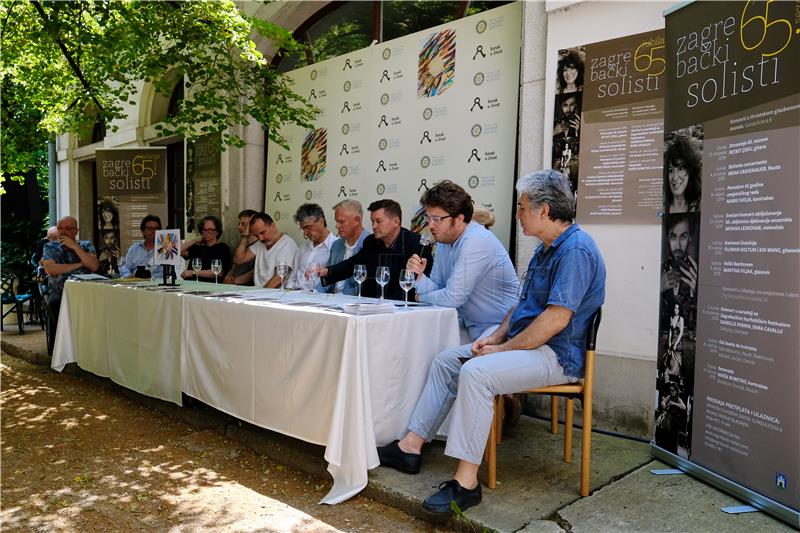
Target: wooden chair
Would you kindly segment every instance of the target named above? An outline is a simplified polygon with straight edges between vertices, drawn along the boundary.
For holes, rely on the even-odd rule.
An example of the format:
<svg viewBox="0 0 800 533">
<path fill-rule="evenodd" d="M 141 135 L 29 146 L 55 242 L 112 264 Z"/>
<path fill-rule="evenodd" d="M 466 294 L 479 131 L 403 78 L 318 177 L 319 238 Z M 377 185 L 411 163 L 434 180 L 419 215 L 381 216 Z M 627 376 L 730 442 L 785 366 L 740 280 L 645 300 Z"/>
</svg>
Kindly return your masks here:
<svg viewBox="0 0 800 533">
<path fill-rule="evenodd" d="M 572 437 L 574 400 L 577 398 L 581 400 L 583 407 L 580 486 L 580 494 L 583 498 L 589 494 L 593 383 L 595 362 L 595 347 L 597 334 L 601 320 L 601 309 L 598 309 L 591 319 L 586 341 L 585 379 L 578 382 L 532 389 L 522 392 L 536 394 L 546 394 L 551 396 L 551 432 L 555 435 L 558 431 L 558 417 L 559 397 L 566 397 L 564 452 L 564 461 L 568 463 L 572 461 Z M 487 466 L 487 484 L 489 488 L 496 488 L 496 445 L 502 441 L 502 419 L 504 411 L 503 396 L 499 395 L 494 399 L 494 417 L 485 453 L 485 459 Z"/>
<path fill-rule="evenodd" d="M 10 308 L 2 312 L 2 319 L 0 319 L 0 330 L 3 330 L 2 320 L 11 313 L 16 311 L 17 315 L 17 321 L 20 335 L 24 334 L 24 326 L 23 305 L 32 299 L 32 294 L 15 294 L 19 284 L 17 276 L 8 272 L 3 272 L 0 288 L 2 296 L 2 306 L 10 306 Z"/>
</svg>

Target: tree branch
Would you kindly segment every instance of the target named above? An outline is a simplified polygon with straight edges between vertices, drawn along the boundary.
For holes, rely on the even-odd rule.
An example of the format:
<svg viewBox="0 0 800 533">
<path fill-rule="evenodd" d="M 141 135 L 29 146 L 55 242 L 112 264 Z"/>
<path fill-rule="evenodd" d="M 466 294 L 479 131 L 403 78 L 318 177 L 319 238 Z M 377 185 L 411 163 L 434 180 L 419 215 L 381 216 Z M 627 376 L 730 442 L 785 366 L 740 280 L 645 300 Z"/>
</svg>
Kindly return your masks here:
<svg viewBox="0 0 800 533">
<path fill-rule="evenodd" d="M 88 92 L 100 112 L 104 111 L 104 108 L 97 98 L 91 85 L 84 76 L 80 68 L 65 45 L 60 37 L 51 35 L 69 64 L 71 69 L 83 86 Z M 40 1 L 36 0 L 32 0 L 32 4 L 35 8 L 40 17 L 47 27 L 53 23 L 42 8 Z"/>
</svg>

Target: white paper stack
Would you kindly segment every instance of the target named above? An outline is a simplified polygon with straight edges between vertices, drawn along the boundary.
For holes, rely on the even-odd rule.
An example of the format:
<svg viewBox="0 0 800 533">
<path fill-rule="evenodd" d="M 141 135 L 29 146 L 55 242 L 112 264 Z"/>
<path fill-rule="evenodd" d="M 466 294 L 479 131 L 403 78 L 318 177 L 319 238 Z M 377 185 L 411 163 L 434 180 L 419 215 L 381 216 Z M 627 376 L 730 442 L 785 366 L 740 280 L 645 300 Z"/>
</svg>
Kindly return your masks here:
<svg viewBox="0 0 800 533">
<path fill-rule="evenodd" d="M 391 303 L 385 302 L 383 303 L 353 303 L 345 304 L 341 307 L 346 313 L 356 315 L 365 315 L 389 313 L 395 313 L 395 306 Z"/>
</svg>

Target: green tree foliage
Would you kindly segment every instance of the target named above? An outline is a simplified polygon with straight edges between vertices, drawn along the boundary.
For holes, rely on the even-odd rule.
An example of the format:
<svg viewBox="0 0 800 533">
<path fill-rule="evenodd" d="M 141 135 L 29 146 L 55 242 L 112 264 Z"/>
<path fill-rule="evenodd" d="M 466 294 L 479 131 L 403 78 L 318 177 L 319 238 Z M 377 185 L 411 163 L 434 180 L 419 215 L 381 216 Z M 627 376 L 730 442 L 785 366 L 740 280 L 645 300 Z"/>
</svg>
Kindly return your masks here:
<svg viewBox="0 0 800 533">
<path fill-rule="evenodd" d="M 98 119 L 115 131 L 114 121 L 126 118 L 124 103 L 133 103 L 142 81 L 152 83 L 158 91 L 169 96 L 176 79 L 186 79 L 186 94 L 177 111 L 160 125 L 164 135 L 177 134 L 191 141 L 204 134 L 219 134 L 222 145 L 244 146 L 244 140 L 233 133 L 234 127 L 255 120 L 266 127 L 272 140 L 285 146 L 285 140 L 278 133 L 282 124 L 293 122 L 309 127 L 316 111 L 282 79 L 256 47 L 253 37 L 256 32 L 274 43 L 277 49 L 296 50 L 298 46 L 288 31 L 271 23 L 245 17 L 231 1 L 44 1 L 4 0 L 0 5 L 0 23 L 2 27 L 2 63 L 0 69 L 3 93 L 3 175 L 16 176 L 36 162 L 29 141 L 41 142 L 50 135 L 70 132 L 86 135 Z"/>
</svg>

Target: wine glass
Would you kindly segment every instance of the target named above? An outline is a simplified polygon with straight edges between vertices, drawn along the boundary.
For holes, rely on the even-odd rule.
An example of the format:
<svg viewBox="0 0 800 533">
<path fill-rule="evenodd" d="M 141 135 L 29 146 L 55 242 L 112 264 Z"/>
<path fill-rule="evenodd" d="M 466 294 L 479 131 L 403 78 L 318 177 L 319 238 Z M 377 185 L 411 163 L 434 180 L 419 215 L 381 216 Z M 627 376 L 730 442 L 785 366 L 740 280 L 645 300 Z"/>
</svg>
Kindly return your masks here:
<svg viewBox="0 0 800 533">
<path fill-rule="evenodd" d="M 202 268 L 202 259 L 198 257 L 196 257 L 192 259 L 191 263 L 191 267 L 195 274 L 195 281 L 199 281 L 199 272 Z"/>
<path fill-rule="evenodd" d="M 305 274 L 306 279 L 310 280 L 310 290 L 313 294 L 315 292 L 315 288 L 316 282 L 319 277 L 319 273 L 320 267 L 319 263 L 315 262 L 311 262 L 306 269 Z"/>
<path fill-rule="evenodd" d="M 218 276 L 222 271 L 222 264 L 220 259 L 212 259 L 211 265 L 211 269 L 215 276 L 215 284 L 219 283 L 218 282 Z"/>
<path fill-rule="evenodd" d="M 405 292 L 405 302 L 404 307 L 408 307 L 408 294 L 409 290 L 413 287 L 415 280 L 415 273 L 410 270 L 404 269 L 400 271 L 400 277 L 399 281 L 401 289 Z"/>
<path fill-rule="evenodd" d="M 362 283 L 366 280 L 367 276 L 367 272 L 366 265 L 361 264 L 357 264 L 354 267 L 353 279 L 357 282 L 358 286 L 358 298 L 361 298 L 361 289 Z"/>
<path fill-rule="evenodd" d="M 381 287 L 381 294 L 380 299 L 383 300 L 384 298 L 384 291 L 385 285 L 389 284 L 390 276 L 390 270 L 388 266 L 378 266 L 376 273 L 376 281 Z"/>
<path fill-rule="evenodd" d="M 281 279 L 281 289 L 285 291 L 285 281 L 291 269 L 290 265 L 284 262 L 280 262 L 276 267 L 276 273 Z"/>
</svg>

